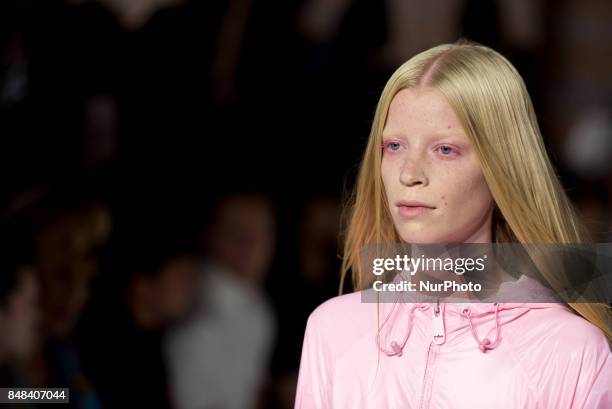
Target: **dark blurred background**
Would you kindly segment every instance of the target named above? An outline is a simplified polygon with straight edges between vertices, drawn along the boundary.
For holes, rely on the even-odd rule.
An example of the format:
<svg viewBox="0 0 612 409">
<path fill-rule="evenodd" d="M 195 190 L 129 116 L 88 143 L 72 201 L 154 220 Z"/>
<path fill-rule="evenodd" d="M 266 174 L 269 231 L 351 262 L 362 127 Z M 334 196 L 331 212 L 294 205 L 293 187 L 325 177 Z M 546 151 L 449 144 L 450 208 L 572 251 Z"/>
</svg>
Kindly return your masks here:
<svg viewBox="0 0 612 409">
<path fill-rule="evenodd" d="M 343 196 L 352 187 L 380 91 L 395 68 L 421 50 L 463 37 L 491 46 L 509 58 L 523 75 L 533 100 L 547 148 L 566 189 L 598 241 L 610 241 L 612 233 L 612 6 L 608 0 L 290 0 L 275 2 L 251 0 L 1 0 L 0 5 L 0 325 L 0 387 L 70 387 L 72 408 L 142 407 L 188 409 L 292 408 L 303 335 L 309 312 L 338 291 L 340 213 Z"/>
</svg>

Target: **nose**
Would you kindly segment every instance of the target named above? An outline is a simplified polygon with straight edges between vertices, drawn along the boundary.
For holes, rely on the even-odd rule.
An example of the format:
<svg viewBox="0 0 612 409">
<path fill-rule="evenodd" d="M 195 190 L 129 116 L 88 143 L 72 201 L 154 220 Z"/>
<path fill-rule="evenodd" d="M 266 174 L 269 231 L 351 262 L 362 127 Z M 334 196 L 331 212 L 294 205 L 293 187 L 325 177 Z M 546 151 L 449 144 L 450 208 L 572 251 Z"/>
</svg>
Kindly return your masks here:
<svg viewBox="0 0 612 409">
<path fill-rule="evenodd" d="M 403 185 L 411 187 L 412 186 L 422 185 L 425 186 L 428 184 L 428 179 L 426 175 L 423 167 L 420 163 L 418 159 L 416 160 L 412 158 L 407 158 L 404 162 L 400 172 L 400 181 Z"/>
</svg>

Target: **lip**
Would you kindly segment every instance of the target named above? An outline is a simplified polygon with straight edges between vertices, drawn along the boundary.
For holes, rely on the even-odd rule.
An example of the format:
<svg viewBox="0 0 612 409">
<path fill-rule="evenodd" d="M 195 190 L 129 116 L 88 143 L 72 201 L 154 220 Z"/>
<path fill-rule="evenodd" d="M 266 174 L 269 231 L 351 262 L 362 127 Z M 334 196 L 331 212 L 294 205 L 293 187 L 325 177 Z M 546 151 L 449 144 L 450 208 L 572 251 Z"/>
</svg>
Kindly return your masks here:
<svg viewBox="0 0 612 409">
<path fill-rule="evenodd" d="M 398 201 L 394 204 L 397 206 L 416 207 L 423 207 L 431 209 L 435 208 L 436 207 L 419 201 L 412 200 L 408 201 L 405 201 L 401 200 L 403 201 Z"/>
<path fill-rule="evenodd" d="M 412 219 L 426 214 L 435 209 L 435 207 L 421 202 L 415 201 L 399 201 L 395 203 L 398 209 L 399 216 L 405 220 Z"/>
</svg>

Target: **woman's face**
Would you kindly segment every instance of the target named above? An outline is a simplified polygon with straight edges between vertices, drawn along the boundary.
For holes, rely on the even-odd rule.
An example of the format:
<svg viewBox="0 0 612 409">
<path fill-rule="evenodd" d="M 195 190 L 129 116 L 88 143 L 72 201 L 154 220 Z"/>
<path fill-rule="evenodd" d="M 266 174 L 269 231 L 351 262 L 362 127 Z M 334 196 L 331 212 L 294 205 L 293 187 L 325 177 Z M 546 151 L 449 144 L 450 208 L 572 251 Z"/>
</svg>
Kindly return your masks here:
<svg viewBox="0 0 612 409">
<path fill-rule="evenodd" d="M 493 200 L 483 175 L 477 155 L 453 110 L 439 91 L 427 89 L 404 89 L 397 93 L 391 103 L 383 133 L 383 154 L 381 172 L 390 211 L 396 229 L 403 241 L 410 243 L 491 243 L 491 231 Z"/>
</svg>

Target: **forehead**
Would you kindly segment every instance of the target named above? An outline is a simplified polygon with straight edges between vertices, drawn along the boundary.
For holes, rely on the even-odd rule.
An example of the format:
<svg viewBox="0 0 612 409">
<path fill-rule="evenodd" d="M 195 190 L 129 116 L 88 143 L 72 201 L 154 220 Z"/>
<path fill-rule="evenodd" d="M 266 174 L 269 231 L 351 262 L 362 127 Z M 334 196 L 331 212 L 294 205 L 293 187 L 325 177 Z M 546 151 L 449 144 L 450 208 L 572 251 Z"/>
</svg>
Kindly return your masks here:
<svg viewBox="0 0 612 409">
<path fill-rule="evenodd" d="M 409 88 L 399 91 L 393 98 L 390 105 L 384 130 L 384 134 L 410 131 L 433 132 L 447 131 L 450 130 L 457 132 L 462 131 L 461 125 L 456 115 L 442 93 L 436 90 L 430 89 L 417 89 Z"/>
</svg>

